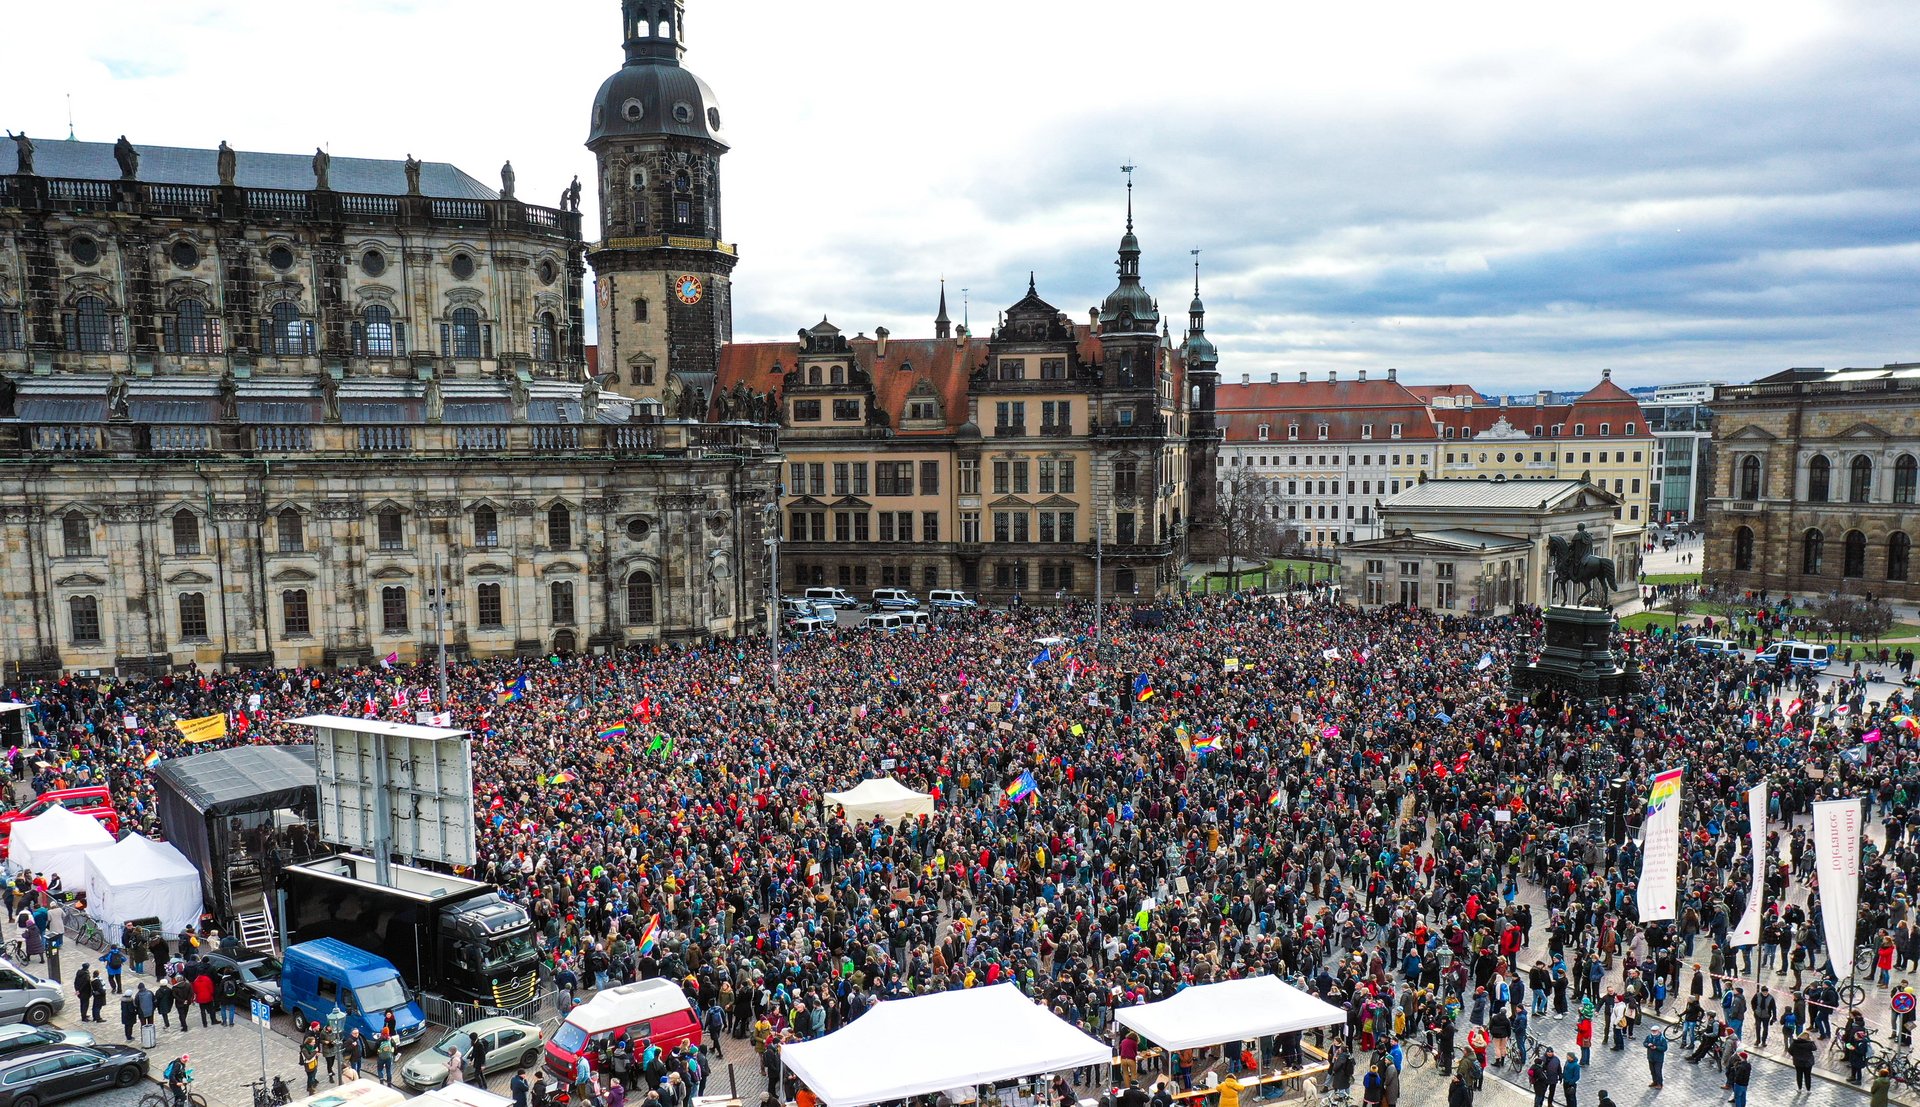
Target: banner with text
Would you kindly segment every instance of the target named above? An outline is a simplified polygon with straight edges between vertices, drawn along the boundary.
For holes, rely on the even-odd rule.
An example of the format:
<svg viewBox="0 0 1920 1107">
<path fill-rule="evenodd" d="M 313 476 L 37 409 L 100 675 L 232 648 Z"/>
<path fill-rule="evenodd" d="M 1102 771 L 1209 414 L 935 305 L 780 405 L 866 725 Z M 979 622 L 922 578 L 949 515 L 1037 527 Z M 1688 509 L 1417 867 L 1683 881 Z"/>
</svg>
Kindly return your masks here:
<svg viewBox="0 0 1920 1107">
<path fill-rule="evenodd" d="M 1639 921 L 1673 920 L 1676 916 L 1680 808 L 1683 770 L 1676 768 L 1658 774 L 1653 781 L 1642 826 L 1642 868 L 1636 896 Z"/>
<path fill-rule="evenodd" d="M 185 740 L 190 743 L 199 743 L 223 737 L 227 735 L 227 718 L 223 713 L 191 719 L 179 720 L 175 724 Z"/>
<path fill-rule="evenodd" d="M 1769 785 L 1763 781 L 1747 791 L 1747 806 L 1750 825 L 1749 851 L 1750 871 L 1750 885 L 1744 910 L 1730 938 L 1730 945 L 1736 948 L 1757 945 L 1759 937 L 1764 894 L 1766 817 Z"/>
<path fill-rule="evenodd" d="M 1817 802 L 1813 804 L 1814 845 L 1826 944 L 1835 968 L 1844 977 L 1851 977 L 1854 958 L 1860 877 L 1861 801 L 1857 798 Z"/>
</svg>

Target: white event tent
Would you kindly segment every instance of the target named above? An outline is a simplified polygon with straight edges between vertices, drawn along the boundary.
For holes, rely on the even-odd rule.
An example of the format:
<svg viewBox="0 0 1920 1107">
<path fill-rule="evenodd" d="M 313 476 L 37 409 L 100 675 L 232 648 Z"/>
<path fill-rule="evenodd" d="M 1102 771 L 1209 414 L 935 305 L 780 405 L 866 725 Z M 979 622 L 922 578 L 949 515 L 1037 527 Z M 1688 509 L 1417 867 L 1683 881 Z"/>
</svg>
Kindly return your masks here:
<svg viewBox="0 0 1920 1107">
<path fill-rule="evenodd" d="M 1180 1050 L 1346 1023 L 1346 1012 L 1270 975 L 1265 975 L 1189 987 L 1164 1000 L 1117 1010 L 1117 1021 L 1166 1050 Z"/>
<path fill-rule="evenodd" d="M 918 1095 L 1110 1062 L 1110 1048 L 1032 1002 L 1011 983 L 881 1002 L 854 1022 L 822 1038 L 782 1046 L 781 1059 L 828 1107 L 859 1107 Z"/>
<path fill-rule="evenodd" d="M 41 815 L 15 824 L 11 831 L 7 855 L 15 866 L 41 873 L 57 873 L 69 890 L 82 887 L 86 874 L 84 859 L 87 853 L 108 848 L 115 844 L 112 835 L 94 818 L 56 806 Z"/>
<path fill-rule="evenodd" d="M 935 809 L 934 800 L 930 795 L 909 789 L 889 776 L 864 781 L 850 790 L 826 793 L 826 801 L 842 808 L 849 822 L 881 818 L 890 823 L 907 816 L 932 815 Z"/>
<path fill-rule="evenodd" d="M 109 848 L 85 855 L 88 912 L 108 933 L 115 933 L 126 921 L 158 917 L 163 933 L 174 933 L 199 924 L 203 906 L 199 871 L 174 846 L 133 833 Z"/>
</svg>

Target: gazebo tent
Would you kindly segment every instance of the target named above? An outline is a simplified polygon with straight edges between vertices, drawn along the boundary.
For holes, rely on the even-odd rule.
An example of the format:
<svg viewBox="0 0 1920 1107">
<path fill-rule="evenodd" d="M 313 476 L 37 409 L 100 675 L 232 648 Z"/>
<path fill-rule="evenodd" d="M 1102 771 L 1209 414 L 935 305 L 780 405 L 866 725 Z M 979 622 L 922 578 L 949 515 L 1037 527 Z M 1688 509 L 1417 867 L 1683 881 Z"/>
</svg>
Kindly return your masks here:
<svg viewBox="0 0 1920 1107">
<path fill-rule="evenodd" d="M 157 842 L 135 833 L 111 847 L 87 854 L 84 859 L 89 913 L 110 933 L 132 919 L 159 918 L 163 933 L 174 933 L 199 924 L 203 905 L 199 872 L 173 845 Z"/>
<path fill-rule="evenodd" d="M 1168 1050 L 1180 1050 L 1346 1023 L 1346 1012 L 1268 974 L 1189 987 L 1164 1000 L 1122 1009 L 1115 1013 L 1119 1022 L 1144 1038 Z"/>
<path fill-rule="evenodd" d="M 822 1038 L 782 1046 L 780 1059 L 829 1107 L 859 1107 L 918 1095 L 1107 1063 L 1112 1059 L 1109 1047 L 1036 1005 L 1010 983 L 883 1002 L 847 1026 Z"/>
<path fill-rule="evenodd" d="M 848 791 L 826 793 L 826 801 L 842 808 L 848 821 L 870 820 L 879 817 L 892 824 L 905 816 L 932 815 L 935 808 L 932 796 L 911 790 L 890 777 L 865 780 Z"/>
<path fill-rule="evenodd" d="M 65 886 L 71 889 L 82 887 L 86 876 L 85 854 L 115 845 L 112 835 L 94 818 L 59 807 L 53 807 L 43 814 L 16 824 L 12 829 L 9 846 L 9 858 L 17 866 L 38 872 L 59 874 Z"/>
</svg>

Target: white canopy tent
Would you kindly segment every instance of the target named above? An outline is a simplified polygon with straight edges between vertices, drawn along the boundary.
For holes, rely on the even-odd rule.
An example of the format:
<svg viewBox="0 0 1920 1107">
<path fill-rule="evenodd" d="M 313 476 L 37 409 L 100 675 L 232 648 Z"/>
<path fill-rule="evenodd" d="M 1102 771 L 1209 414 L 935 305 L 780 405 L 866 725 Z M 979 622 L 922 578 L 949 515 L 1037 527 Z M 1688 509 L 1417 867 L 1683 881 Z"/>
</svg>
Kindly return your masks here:
<svg viewBox="0 0 1920 1107">
<path fill-rule="evenodd" d="M 1346 1023 L 1346 1012 L 1268 974 L 1185 988 L 1166 1000 L 1117 1010 L 1118 1021 L 1144 1038 L 1168 1050 L 1186 1049 Z"/>
<path fill-rule="evenodd" d="M 865 780 L 851 790 L 825 793 L 827 801 L 842 808 L 849 822 L 881 818 L 890 823 L 907 816 L 932 815 L 935 809 L 934 800 L 930 795 L 909 789 L 890 777 Z"/>
<path fill-rule="evenodd" d="M 852 1023 L 823 1038 L 782 1046 L 781 1060 L 829 1107 L 859 1107 L 918 1095 L 1110 1062 L 1110 1048 L 1033 1003 L 1011 983 L 883 1002 Z"/>
<path fill-rule="evenodd" d="M 15 866 L 44 873 L 58 873 L 67 888 L 76 889 L 82 886 L 86 876 L 84 858 L 87 853 L 108 848 L 115 844 L 112 835 L 94 818 L 59 807 L 53 807 L 43 814 L 16 824 L 12 829 L 8 849 L 10 859 Z"/>
<path fill-rule="evenodd" d="M 203 907 L 199 872 L 176 847 L 133 833 L 111 847 L 84 855 L 89 913 L 111 934 L 130 919 L 159 918 L 163 933 L 177 933 L 189 926 L 198 926 Z"/>
</svg>

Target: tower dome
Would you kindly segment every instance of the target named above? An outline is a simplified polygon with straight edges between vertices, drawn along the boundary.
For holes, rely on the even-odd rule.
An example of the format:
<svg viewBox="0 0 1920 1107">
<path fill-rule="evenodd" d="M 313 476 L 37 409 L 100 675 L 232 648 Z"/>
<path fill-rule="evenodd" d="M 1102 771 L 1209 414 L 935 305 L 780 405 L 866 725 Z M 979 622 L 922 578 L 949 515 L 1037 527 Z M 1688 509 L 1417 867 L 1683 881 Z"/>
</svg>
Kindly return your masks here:
<svg viewBox="0 0 1920 1107">
<path fill-rule="evenodd" d="M 720 108 L 710 86 L 682 65 L 684 0 L 622 0 L 625 64 L 602 84 L 594 99 L 588 146 L 608 138 L 671 136 L 704 139 L 726 149 Z"/>
<path fill-rule="evenodd" d="M 1159 325 L 1159 314 L 1156 303 L 1141 283 L 1139 273 L 1140 245 L 1133 228 L 1131 167 L 1128 167 L 1126 229 L 1120 244 L 1117 261 L 1119 283 L 1103 302 L 1100 309 L 1100 329 L 1102 333 L 1154 332 Z"/>
</svg>

